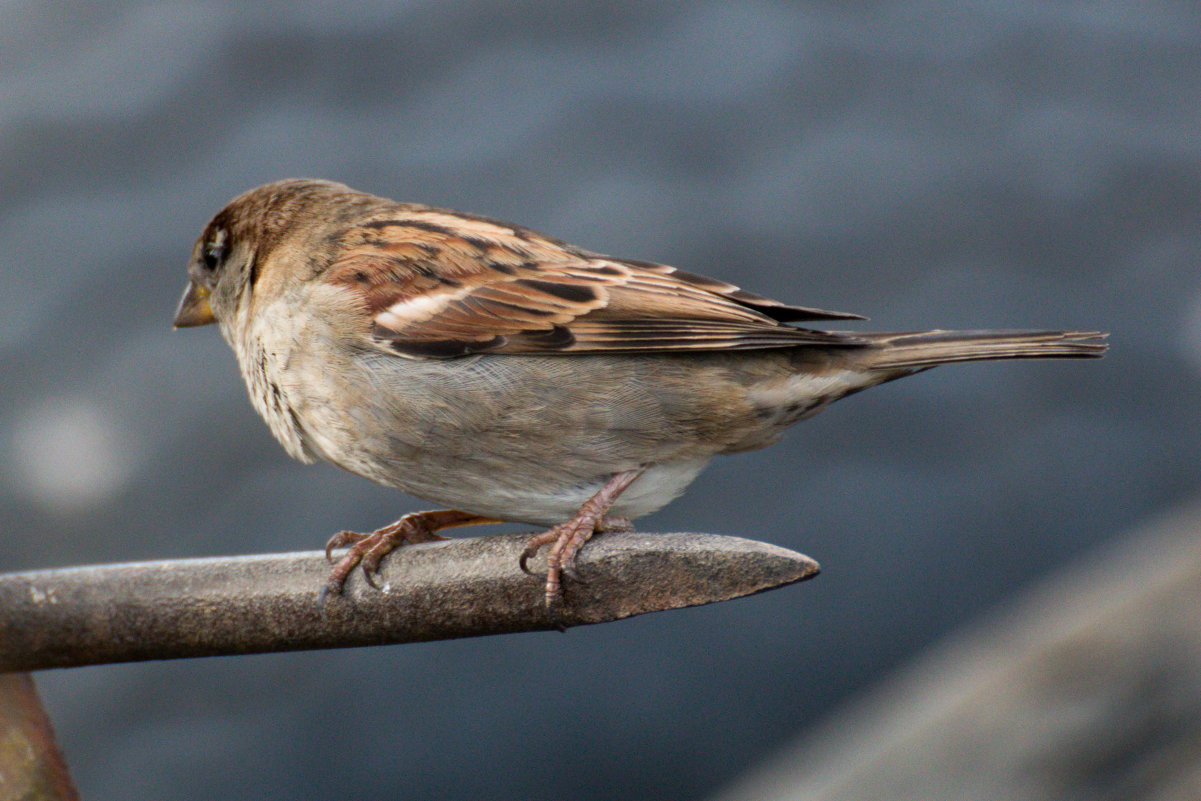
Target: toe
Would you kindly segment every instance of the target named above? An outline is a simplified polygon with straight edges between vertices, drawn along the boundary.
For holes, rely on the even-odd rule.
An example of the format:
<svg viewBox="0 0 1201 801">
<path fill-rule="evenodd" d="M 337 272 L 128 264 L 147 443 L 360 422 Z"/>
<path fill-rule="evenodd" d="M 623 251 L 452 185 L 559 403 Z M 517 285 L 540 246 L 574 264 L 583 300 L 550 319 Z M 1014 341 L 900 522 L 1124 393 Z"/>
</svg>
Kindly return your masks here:
<svg viewBox="0 0 1201 801">
<path fill-rule="evenodd" d="M 548 572 L 546 579 L 545 594 L 545 605 L 548 611 L 557 616 L 557 612 L 562 603 L 562 595 L 560 579 L 557 573 L 553 575 Z"/>
<path fill-rule="evenodd" d="M 322 591 L 323 601 L 325 596 L 342 594 L 345 583 L 350 574 L 359 563 L 361 558 L 356 554 L 352 553 L 345 556 L 335 564 Z"/>
<path fill-rule="evenodd" d="M 366 582 L 373 588 L 382 591 L 383 587 L 377 582 L 378 571 L 369 568 L 367 564 L 363 562 L 360 566 Z"/>
<path fill-rule="evenodd" d="M 327 561 L 333 561 L 332 556 L 332 551 L 336 549 L 342 548 L 356 544 L 367 537 L 367 535 L 351 531 L 342 531 L 335 534 L 328 539 L 325 548 L 325 556 Z"/>
<path fill-rule="evenodd" d="M 554 527 L 540 534 L 531 537 L 519 558 L 519 565 L 522 571 L 531 576 L 539 575 L 530 569 L 528 565 L 529 560 L 535 557 L 540 549 L 545 545 L 556 542 L 560 536 L 558 527 Z"/>
</svg>

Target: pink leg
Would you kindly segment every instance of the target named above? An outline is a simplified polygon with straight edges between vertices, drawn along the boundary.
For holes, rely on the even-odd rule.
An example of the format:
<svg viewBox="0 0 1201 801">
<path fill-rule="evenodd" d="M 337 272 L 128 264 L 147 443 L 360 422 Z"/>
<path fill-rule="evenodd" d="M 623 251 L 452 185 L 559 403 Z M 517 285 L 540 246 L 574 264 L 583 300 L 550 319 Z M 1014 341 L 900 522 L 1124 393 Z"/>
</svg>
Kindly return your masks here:
<svg viewBox="0 0 1201 801">
<path fill-rule="evenodd" d="M 387 554 L 405 544 L 415 544 L 447 539 L 435 533 L 440 530 L 454 527 L 503 522 L 498 520 L 453 510 L 436 510 L 406 514 L 396 521 L 369 534 L 346 531 L 339 532 L 328 540 L 325 549 L 326 559 L 333 562 L 331 553 L 334 549 L 349 546 L 349 551 L 334 565 L 323 593 L 340 594 L 345 582 L 356 566 L 361 566 L 368 583 L 378 589 L 375 577 L 380 563 Z"/>
<path fill-rule="evenodd" d="M 598 492 L 582 505 L 572 518 L 530 539 L 518 562 L 524 572 L 530 573 L 527 564 L 543 545 L 552 544 L 547 556 L 545 595 L 547 608 L 553 608 L 561 599 L 562 591 L 561 587 L 563 574 L 572 575 L 576 556 L 583 546 L 595 532 L 603 530 L 632 530 L 629 521 L 622 518 L 606 518 L 606 513 L 620 494 L 645 471 L 645 467 L 616 474 L 606 482 Z"/>
</svg>

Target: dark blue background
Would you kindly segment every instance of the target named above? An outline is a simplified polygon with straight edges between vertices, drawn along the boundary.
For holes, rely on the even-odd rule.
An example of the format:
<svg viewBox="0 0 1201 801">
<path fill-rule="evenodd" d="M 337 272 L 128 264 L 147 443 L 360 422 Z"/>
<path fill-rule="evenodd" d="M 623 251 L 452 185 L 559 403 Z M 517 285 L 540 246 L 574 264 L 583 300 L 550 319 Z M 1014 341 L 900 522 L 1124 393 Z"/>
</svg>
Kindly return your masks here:
<svg viewBox="0 0 1201 801">
<path fill-rule="evenodd" d="M 825 568 L 817 581 L 752 599 L 570 632 L 384 648 L 54 671 L 38 677 L 77 781 L 86 799 L 257 797 L 697 798 L 716 788 L 925 645 L 1197 488 L 1201 461 L 1201 13 L 1194 4 L 1017 0 L 770 3 L 126 3 L 71 7 L 25 0 L 0 5 L 0 512 L 5 570 L 95 562 L 314 548 L 338 528 L 370 529 L 422 504 L 333 469 L 290 463 L 247 403 L 232 357 L 214 329 L 172 333 L 169 324 L 194 236 L 225 200 L 252 185 L 287 176 L 321 176 L 399 199 L 445 205 L 523 223 L 597 251 L 673 264 L 793 302 L 868 314 L 874 329 L 945 327 L 1099 327 L 1112 331 L 1113 354 L 1101 363 L 1013 363 L 945 368 L 852 398 L 802 426 L 772 450 L 719 460 L 678 503 L 642 523 L 644 530 L 703 530 L 757 537 L 812 554 Z"/>
</svg>

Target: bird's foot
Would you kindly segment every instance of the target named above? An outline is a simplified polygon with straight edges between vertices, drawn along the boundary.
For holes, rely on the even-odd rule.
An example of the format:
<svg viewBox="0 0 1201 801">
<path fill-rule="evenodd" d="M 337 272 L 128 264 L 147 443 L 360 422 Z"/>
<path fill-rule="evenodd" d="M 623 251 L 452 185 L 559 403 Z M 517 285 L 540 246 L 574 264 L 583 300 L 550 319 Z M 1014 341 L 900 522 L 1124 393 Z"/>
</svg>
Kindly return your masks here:
<svg viewBox="0 0 1201 801">
<path fill-rule="evenodd" d="M 437 531 L 453 527 L 500 522 L 494 519 L 452 510 L 437 510 L 406 514 L 396 521 L 369 534 L 347 531 L 338 532 L 328 540 L 325 547 L 326 560 L 333 562 L 332 550 L 347 547 L 347 552 L 335 563 L 321 595 L 341 593 L 348 578 L 356 567 L 361 567 L 366 581 L 373 587 L 381 589 L 376 579 L 381 561 L 390 552 L 404 545 L 445 540 Z"/>
<path fill-rule="evenodd" d="M 549 545 L 545 578 L 545 602 L 549 610 L 555 608 L 561 600 L 562 592 L 561 586 L 563 575 L 577 582 L 584 583 L 575 570 L 576 555 L 597 530 L 597 520 L 588 515 L 577 515 L 573 518 L 531 538 L 519 560 L 522 571 L 536 576 L 528 567 L 528 562 L 543 545 Z"/>
<path fill-rule="evenodd" d="M 519 559 L 519 567 L 528 574 L 535 575 L 527 564 L 544 545 L 549 545 L 545 578 L 545 604 L 553 616 L 562 600 L 562 580 L 564 576 L 574 581 L 583 583 L 575 569 L 576 557 L 588 540 L 597 532 L 632 530 L 633 526 L 628 519 L 617 517 L 606 517 L 606 513 L 618 496 L 642 473 L 642 468 L 616 474 L 591 498 L 583 504 L 573 517 L 531 538 Z"/>
</svg>

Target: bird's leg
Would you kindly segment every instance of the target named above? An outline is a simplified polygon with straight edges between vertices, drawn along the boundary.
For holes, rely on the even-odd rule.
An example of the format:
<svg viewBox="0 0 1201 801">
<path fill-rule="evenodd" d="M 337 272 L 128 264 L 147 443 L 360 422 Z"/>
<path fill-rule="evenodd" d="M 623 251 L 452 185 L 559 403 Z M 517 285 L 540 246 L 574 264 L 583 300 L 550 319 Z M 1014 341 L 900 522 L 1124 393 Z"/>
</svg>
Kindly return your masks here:
<svg viewBox="0 0 1201 801">
<path fill-rule="evenodd" d="M 614 474 L 599 491 L 583 504 L 573 517 L 530 539 L 518 562 L 522 570 L 531 574 L 527 564 L 543 545 L 551 544 L 547 557 L 545 594 L 547 608 L 552 608 L 561 600 L 561 583 L 563 574 L 574 575 L 575 556 L 595 532 L 605 530 L 632 530 L 629 521 L 622 518 L 606 518 L 606 513 L 621 493 L 645 471 L 645 467 Z"/>
<path fill-rule="evenodd" d="M 349 550 L 334 566 L 327 581 L 324 594 L 341 592 L 347 579 L 356 566 L 361 566 L 368 584 L 379 589 L 375 579 L 381 560 L 390 552 L 403 545 L 444 540 L 436 531 L 455 527 L 503 522 L 495 519 L 453 510 L 435 510 L 406 514 L 396 521 L 369 534 L 347 531 L 338 532 L 326 542 L 325 552 L 327 560 L 332 561 L 332 550 L 349 546 Z"/>
</svg>

